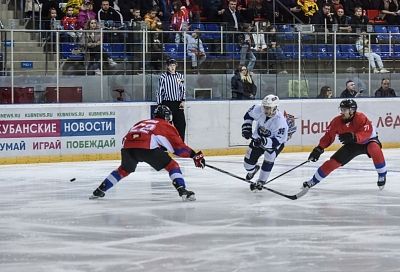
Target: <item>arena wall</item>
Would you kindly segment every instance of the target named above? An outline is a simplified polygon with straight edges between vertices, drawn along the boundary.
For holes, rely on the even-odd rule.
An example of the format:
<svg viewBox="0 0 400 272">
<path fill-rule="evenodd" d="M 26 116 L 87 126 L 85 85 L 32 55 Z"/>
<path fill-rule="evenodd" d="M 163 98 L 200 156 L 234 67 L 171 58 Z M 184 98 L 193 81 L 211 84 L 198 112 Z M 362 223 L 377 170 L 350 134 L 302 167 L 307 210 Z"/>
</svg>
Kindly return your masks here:
<svg viewBox="0 0 400 272">
<path fill-rule="evenodd" d="M 93 160 L 118 159 L 123 137 L 129 128 L 138 121 L 150 117 L 154 103 L 138 102 L 129 102 L 125 103 L 110 103 L 68 104 L 2 105 L 0 112 L 0 164 L 48 162 Z M 241 127 L 244 113 L 255 103 L 262 103 L 258 101 L 188 101 L 185 106 L 187 122 L 187 143 L 195 149 L 201 149 L 208 155 L 243 154 L 248 141 L 241 137 Z M 338 112 L 339 99 L 323 100 L 308 99 L 304 100 L 282 100 L 280 109 L 294 115 L 296 119 L 297 131 L 286 145 L 285 152 L 295 152 L 308 151 L 317 144 L 326 129 L 329 122 Z M 359 110 L 365 112 L 377 127 L 379 136 L 385 147 L 400 147 L 399 127 L 400 123 L 400 100 L 396 98 L 381 99 L 371 98 L 357 99 Z M 331 149 L 336 148 L 340 142 L 336 141 Z"/>
</svg>

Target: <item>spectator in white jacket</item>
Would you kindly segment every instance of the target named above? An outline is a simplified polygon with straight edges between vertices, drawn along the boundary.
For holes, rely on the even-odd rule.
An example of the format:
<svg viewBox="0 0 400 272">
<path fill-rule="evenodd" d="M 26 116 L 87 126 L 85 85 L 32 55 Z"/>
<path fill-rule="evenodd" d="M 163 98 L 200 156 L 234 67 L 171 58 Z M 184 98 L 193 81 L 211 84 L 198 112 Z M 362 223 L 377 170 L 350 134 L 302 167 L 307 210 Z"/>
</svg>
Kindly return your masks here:
<svg viewBox="0 0 400 272">
<path fill-rule="evenodd" d="M 192 69 L 198 69 L 201 64 L 206 60 L 206 55 L 202 41 L 200 38 L 200 30 L 198 29 L 194 29 L 194 31 L 190 34 L 186 34 L 187 50 L 187 52 L 192 62 Z"/>
<path fill-rule="evenodd" d="M 368 37 L 364 35 L 360 35 L 357 40 L 356 43 L 356 48 L 359 53 L 361 56 L 365 56 L 369 60 L 369 64 L 374 73 L 388 73 L 390 72 L 386 69 L 385 69 L 382 61 L 381 56 L 374 52 L 370 49 Z"/>
</svg>

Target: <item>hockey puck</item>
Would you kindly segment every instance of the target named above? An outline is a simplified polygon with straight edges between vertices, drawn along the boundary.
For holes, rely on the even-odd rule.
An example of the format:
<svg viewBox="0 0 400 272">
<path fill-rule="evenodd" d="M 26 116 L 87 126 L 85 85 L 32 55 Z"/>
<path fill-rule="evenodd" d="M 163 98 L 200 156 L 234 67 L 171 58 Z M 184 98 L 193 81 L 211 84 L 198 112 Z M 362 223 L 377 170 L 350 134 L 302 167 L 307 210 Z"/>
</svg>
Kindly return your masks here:
<svg viewBox="0 0 400 272">
<path fill-rule="evenodd" d="M 70 182 L 74 182 L 76 179 L 77 178 L 74 178 L 70 179 Z"/>
</svg>

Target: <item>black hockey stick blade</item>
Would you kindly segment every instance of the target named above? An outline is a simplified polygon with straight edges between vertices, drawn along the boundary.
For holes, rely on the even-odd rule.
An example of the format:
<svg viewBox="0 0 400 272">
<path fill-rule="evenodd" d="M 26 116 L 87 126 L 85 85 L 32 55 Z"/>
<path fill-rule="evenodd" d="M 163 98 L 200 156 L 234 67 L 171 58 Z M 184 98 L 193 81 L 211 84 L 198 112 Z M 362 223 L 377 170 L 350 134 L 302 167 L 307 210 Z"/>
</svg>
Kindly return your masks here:
<svg viewBox="0 0 400 272">
<path fill-rule="evenodd" d="M 286 198 L 293 200 L 295 200 L 301 197 L 306 194 L 309 188 L 305 188 L 301 191 L 298 193 L 294 195 L 288 195 L 275 190 L 267 187 L 265 186 L 263 186 L 263 188 L 271 192 Z M 208 164 L 204 164 L 208 167 L 220 172 L 236 178 L 246 182 L 250 184 L 253 184 L 253 182 L 252 182 L 234 174 L 219 168 Z"/>
</svg>

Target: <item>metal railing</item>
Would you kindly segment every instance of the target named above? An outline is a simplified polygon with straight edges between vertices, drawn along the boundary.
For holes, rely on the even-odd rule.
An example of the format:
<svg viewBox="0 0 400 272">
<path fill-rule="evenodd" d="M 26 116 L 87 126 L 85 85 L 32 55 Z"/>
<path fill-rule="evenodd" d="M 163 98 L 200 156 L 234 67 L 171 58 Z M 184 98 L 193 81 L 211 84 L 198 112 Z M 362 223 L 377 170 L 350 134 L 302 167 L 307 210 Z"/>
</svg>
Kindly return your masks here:
<svg viewBox="0 0 400 272">
<path fill-rule="evenodd" d="M 79 85 L 83 90 L 83 101 L 88 102 L 111 101 L 115 100 L 114 89 L 124 89 L 132 101 L 146 101 L 153 100 L 159 74 L 166 70 L 164 64 L 167 58 L 176 58 L 179 63 L 178 70 L 185 74 L 189 99 L 198 99 L 194 89 L 212 89 L 212 97 L 200 97 L 204 99 L 231 99 L 230 80 L 241 61 L 241 46 L 239 37 L 247 33 L 223 31 L 223 27 L 213 24 L 218 30 L 213 31 L 207 30 L 207 24 L 202 24 L 201 37 L 205 47 L 207 58 L 203 65 L 195 69 L 191 69 L 191 60 L 187 52 L 187 40 L 183 38 L 179 44 L 174 41 L 177 34 L 184 37 L 192 32 L 178 32 L 168 31 L 156 32 L 145 29 L 137 30 L 108 30 L 100 29 L 96 34 L 100 35 L 99 59 L 93 58 L 82 38 L 91 31 L 19 29 L 1 28 L 0 67 L 0 87 L 12 89 L 11 99 L 8 103 L 18 103 L 15 98 L 14 89 L 18 87 L 33 87 L 35 94 L 34 103 L 49 102 L 42 97 L 47 87 L 55 87 L 57 92 L 56 100 L 50 102 L 64 102 L 60 98 L 60 87 Z M 365 89 L 364 96 L 373 96 L 374 90 L 378 88 L 382 77 L 389 77 L 399 69 L 396 61 L 400 56 L 400 33 L 365 33 L 365 39 L 369 41 L 369 49 L 381 55 L 385 65 L 392 73 L 387 74 L 375 74 L 362 52 L 358 52 L 355 45 L 355 38 L 359 35 L 354 33 L 325 32 L 321 33 L 312 32 L 312 28 L 298 28 L 292 25 L 277 26 L 277 32 L 261 32 L 256 28 L 252 35 L 262 34 L 266 40 L 268 49 L 259 51 L 253 50 L 257 58 L 253 77 L 258 89 L 256 98 L 260 98 L 269 93 L 275 93 L 284 98 L 297 98 L 316 97 L 321 86 L 330 85 L 334 91 L 334 97 L 338 97 L 348 78 L 358 82 L 359 89 Z M 278 54 L 272 55 L 270 40 L 277 40 L 280 49 Z M 243 62 L 248 66 L 248 59 Z"/>
</svg>

